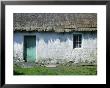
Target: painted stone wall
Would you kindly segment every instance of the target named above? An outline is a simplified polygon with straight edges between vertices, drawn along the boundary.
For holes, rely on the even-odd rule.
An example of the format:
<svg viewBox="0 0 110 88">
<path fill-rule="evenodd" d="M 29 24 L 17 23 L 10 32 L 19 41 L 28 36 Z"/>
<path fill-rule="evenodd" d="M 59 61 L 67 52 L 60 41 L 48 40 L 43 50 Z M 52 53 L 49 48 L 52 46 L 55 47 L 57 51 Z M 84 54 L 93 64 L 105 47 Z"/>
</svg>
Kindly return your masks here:
<svg viewBox="0 0 110 88">
<path fill-rule="evenodd" d="M 70 61 L 75 62 L 73 63 L 85 62 L 89 63 L 96 62 L 97 56 L 97 36 L 96 32 L 81 32 L 65 33 L 51 33 L 53 32 L 49 33 L 50 32 L 46 33 L 37 33 L 39 32 L 35 33 L 21 33 L 16 32 L 15 34 L 14 32 L 14 60 L 17 61 L 23 61 L 23 47 L 24 35 L 36 35 L 36 53 L 37 57 L 36 58 L 36 62 L 45 61 L 47 63 L 62 63 Z M 77 48 L 73 49 L 73 35 L 75 34 L 78 33 L 82 34 L 82 46 L 81 48 Z"/>
<path fill-rule="evenodd" d="M 23 35 L 19 33 L 15 33 L 13 38 L 14 42 L 14 49 L 13 47 L 14 51 L 13 49 L 14 55 L 13 53 L 14 56 L 13 57 L 15 62 L 18 61 L 16 62 L 21 61 L 23 61 L 23 39 L 24 41 Z"/>
</svg>

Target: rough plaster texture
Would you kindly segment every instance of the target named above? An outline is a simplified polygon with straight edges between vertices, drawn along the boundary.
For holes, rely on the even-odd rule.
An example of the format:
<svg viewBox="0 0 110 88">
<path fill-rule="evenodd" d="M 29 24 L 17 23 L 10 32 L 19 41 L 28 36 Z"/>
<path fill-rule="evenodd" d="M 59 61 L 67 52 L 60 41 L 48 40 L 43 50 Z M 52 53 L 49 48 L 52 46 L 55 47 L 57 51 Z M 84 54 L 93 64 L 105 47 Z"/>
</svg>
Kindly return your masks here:
<svg viewBox="0 0 110 88">
<path fill-rule="evenodd" d="M 44 60 L 47 62 L 45 63 L 61 63 L 65 62 L 72 61 L 75 63 L 84 62 L 96 62 L 97 56 L 97 33 L 95 32 L 81 32 L 65 33 L 51 33 L 53 32 L 49 33 L 50 32 L 46 33 L 40 33 L 36 32 L 35 34 L 35 32 L 31 33 L 25 33 L 15 32 L 14 35 L 14 61 L 23 61 L 23 50 L 24 44 L 23 46 L 24 36 L 27 35 L 36 35 L 36 62 L 38 62 Z M 73 35 L 75 34 L 78 33 L 82 34 L 82 46 L 81 48 L 77 48 L 73 49 Z"/>
</svg>

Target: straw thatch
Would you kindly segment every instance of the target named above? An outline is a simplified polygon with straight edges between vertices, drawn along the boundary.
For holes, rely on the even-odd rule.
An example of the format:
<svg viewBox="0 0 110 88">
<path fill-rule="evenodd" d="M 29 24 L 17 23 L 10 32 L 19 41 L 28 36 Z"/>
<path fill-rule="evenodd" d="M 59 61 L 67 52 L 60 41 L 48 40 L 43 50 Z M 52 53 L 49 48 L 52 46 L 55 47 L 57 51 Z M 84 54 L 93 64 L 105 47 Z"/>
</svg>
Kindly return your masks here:
<svg viewBox="0 0 110 88">
<path fill-rule="evenodd" d="M 37 32 L 46 31 L 61 32 L 65 32 L 80 31 L 96 31 L 97 29 L 97 14 L 95 13 L 14 13 L 14 26 L 13 24 L 14 28 L 14 31 L 39 31 Z"/>
</svg>

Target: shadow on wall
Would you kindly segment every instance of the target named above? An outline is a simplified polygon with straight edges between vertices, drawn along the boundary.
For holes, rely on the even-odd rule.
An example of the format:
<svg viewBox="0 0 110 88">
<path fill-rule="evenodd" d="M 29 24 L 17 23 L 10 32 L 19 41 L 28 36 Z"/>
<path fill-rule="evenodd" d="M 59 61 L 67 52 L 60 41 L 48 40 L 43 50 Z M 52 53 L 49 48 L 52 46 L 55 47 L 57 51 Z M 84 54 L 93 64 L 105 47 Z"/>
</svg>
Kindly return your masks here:
<svg viewBox="0 0 110 88">
<path fill-rule="evenodd" d="M 83 32 L 84 36 L 85 34 L 84 39 L 87 40 L 93 38 L 91 39 L 96 39 L 97 37 L 97 32 Z"/>
<path fill-rule="evenodd" d="M 14 43 L 16 43 L 21 45 L 23 40 L 22 36 L 18 35 L 15 35 L 13 39 Z"/>
<path fill-rule="evenodd" d="M 61 42 L 59 43 L 65 42 L 71 40 L 69 41 L 73 41 L 72 33 L 38 33 L 40 34 L 36 37 L 38 42 L 42 40 L 47 44 L 50 42 Z"/>
</svg>

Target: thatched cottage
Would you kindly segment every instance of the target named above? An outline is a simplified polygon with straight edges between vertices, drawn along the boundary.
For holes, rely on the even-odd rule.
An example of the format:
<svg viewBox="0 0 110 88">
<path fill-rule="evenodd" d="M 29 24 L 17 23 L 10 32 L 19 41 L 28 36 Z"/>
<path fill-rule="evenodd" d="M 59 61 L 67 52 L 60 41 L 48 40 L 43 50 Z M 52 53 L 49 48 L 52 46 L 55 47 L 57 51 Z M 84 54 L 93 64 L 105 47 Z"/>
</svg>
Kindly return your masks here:
<svg viewBox="0 0 110 88">
<path fill-rule="evenodd" d="M 96 62 L 97 56 L 97 14 L 95 13 L 14 13 L 13 16 L 13 20 L 14 36 L 13 34 L 14 42 L 14 61 L 21 62 L 23 61 L 28 62 L 38 62 L 43 61 L 49 64 L 50 63 L 62 63 L 72 61 L 70 62 L 77 63 L 84 62 L 88 63 L 92 63 Z"/>
</svg>

